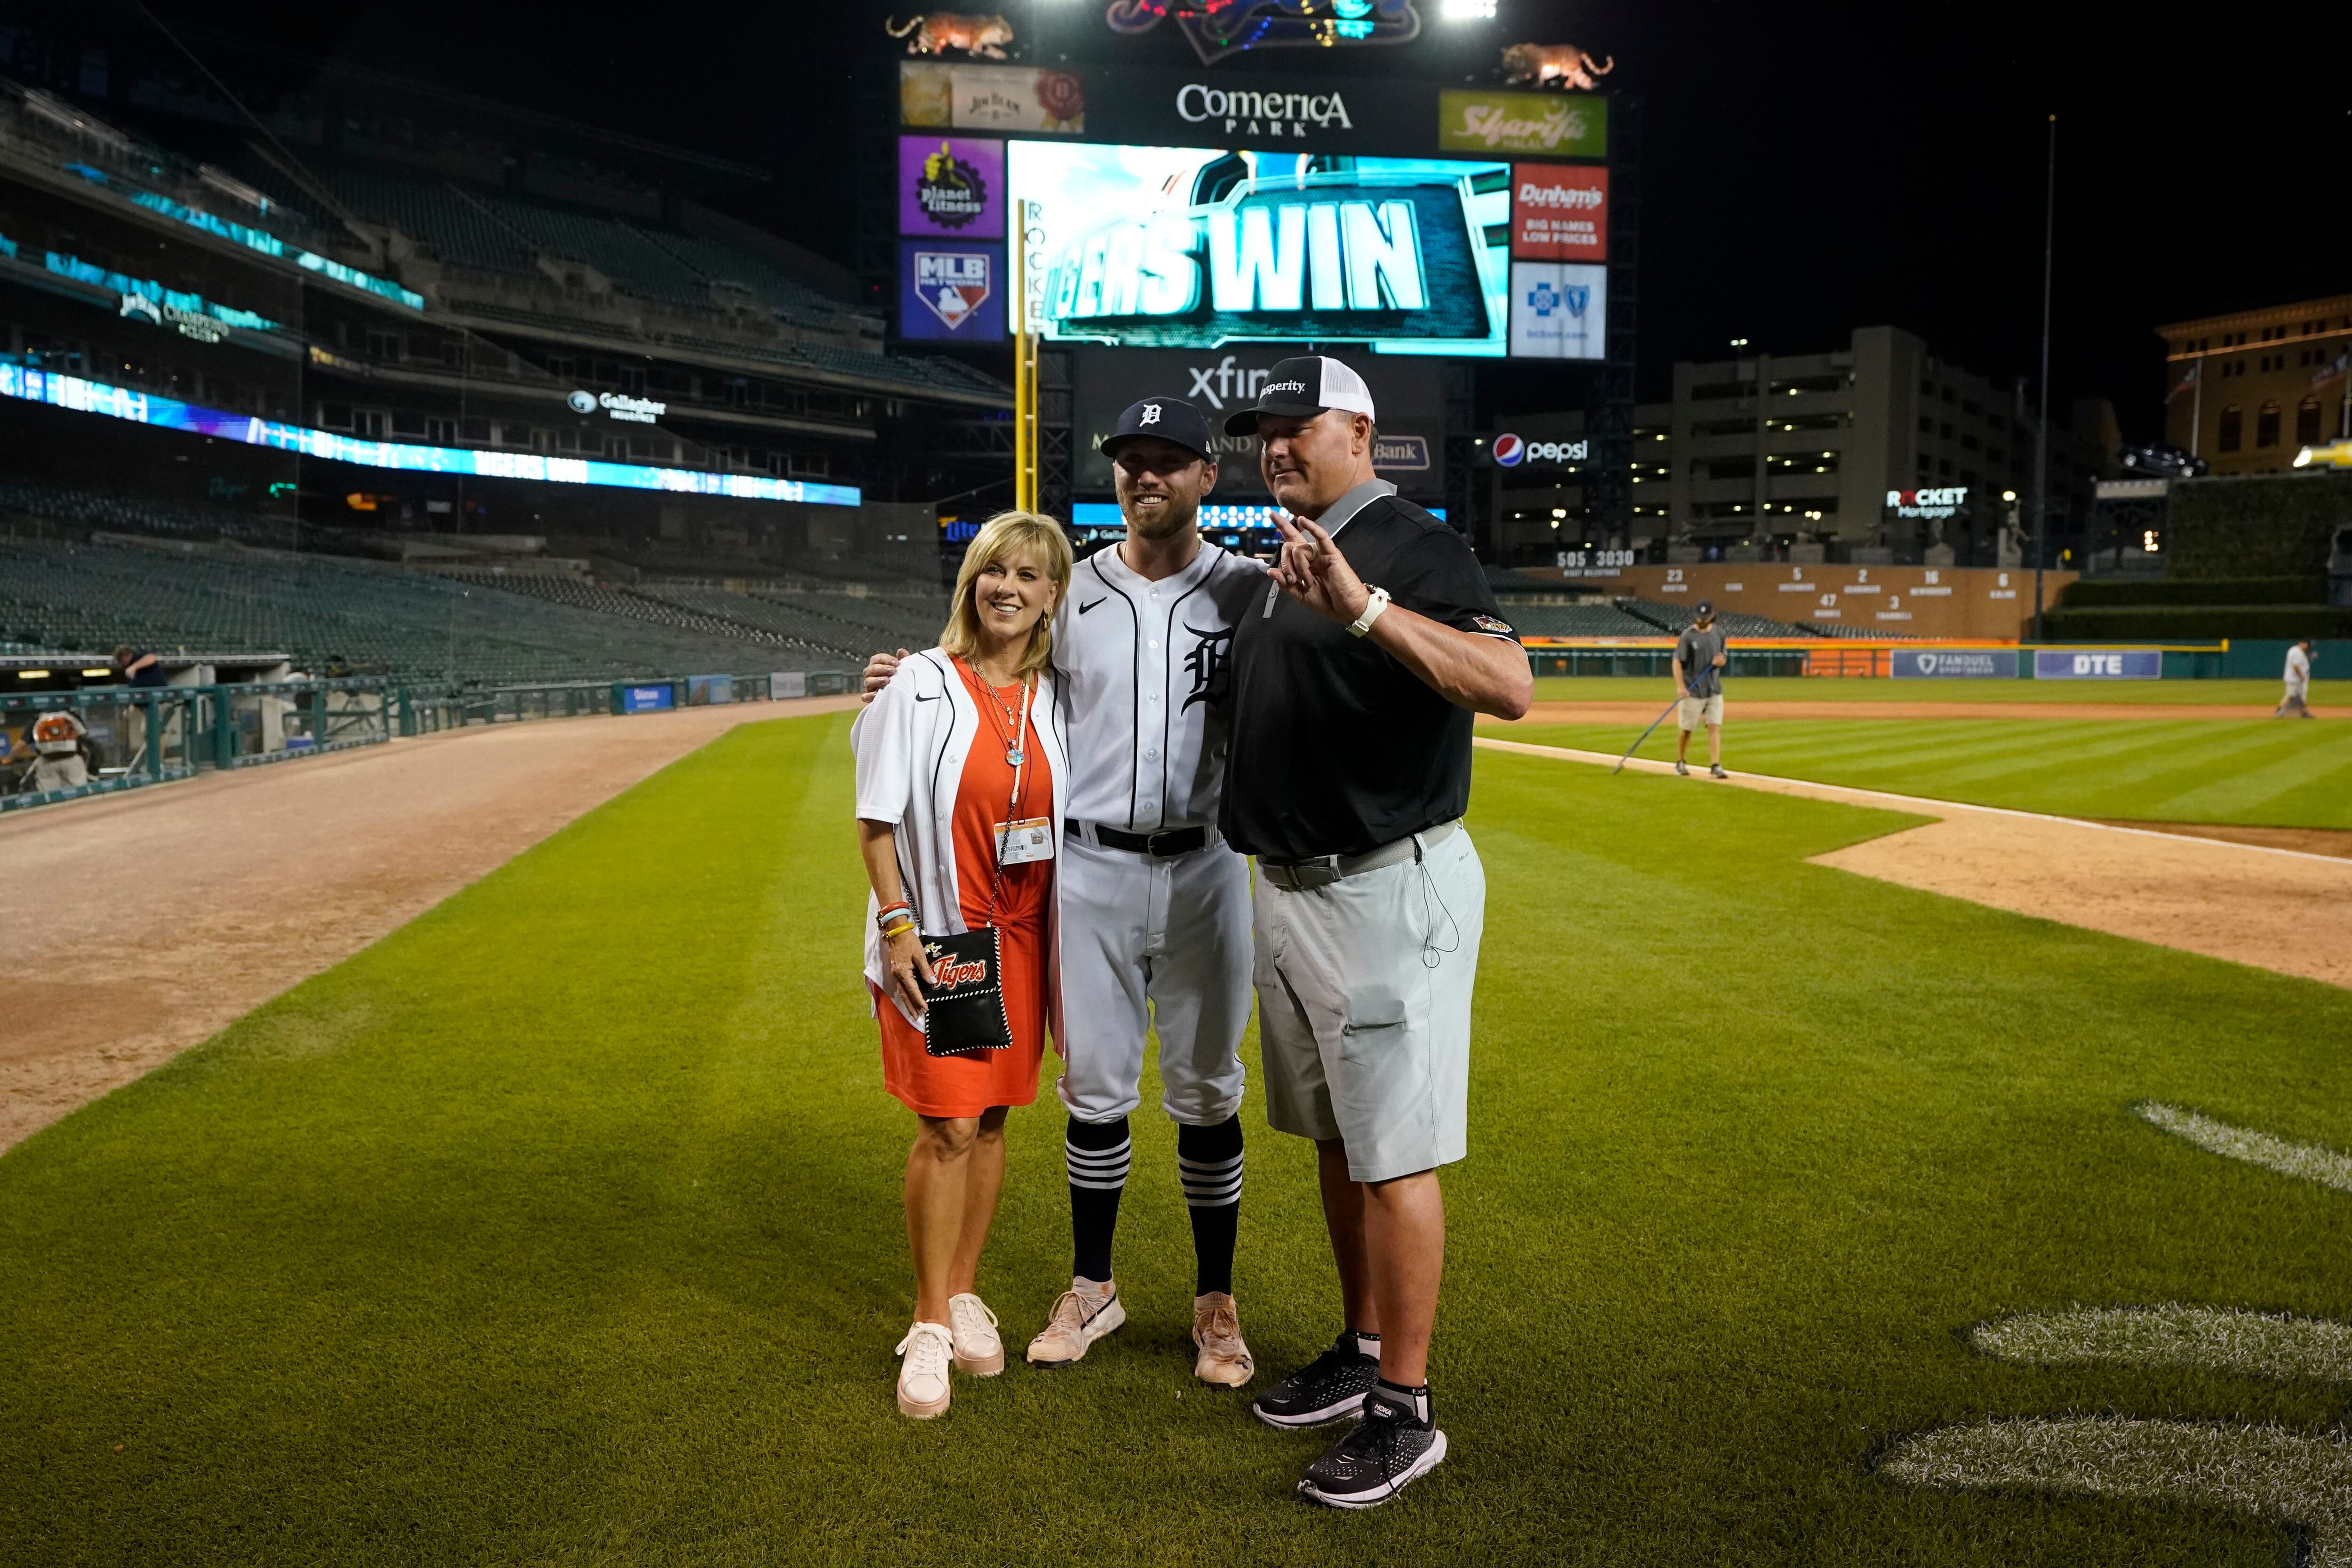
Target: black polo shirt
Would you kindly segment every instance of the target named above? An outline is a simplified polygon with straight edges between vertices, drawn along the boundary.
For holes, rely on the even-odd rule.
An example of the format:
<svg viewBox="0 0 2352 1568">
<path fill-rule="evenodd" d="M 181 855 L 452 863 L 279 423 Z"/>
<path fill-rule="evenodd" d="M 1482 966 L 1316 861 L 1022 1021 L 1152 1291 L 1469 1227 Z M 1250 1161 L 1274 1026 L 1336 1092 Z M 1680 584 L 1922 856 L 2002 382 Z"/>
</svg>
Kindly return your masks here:
<svg viewBox="0 0 2352 1568">
<path fill-rule="evenodd" d="M 1358 853 L 1462 816 L 1468 805 L 1473 714 L 1451 703 L 1375 644 L 1283 595 L 1271 584 L 1242 616 L 1234 637 L 1230 742 L 1219 826 L 1225 837 L 1243 852 L 1282 858 Z M 1387 590 L 1394 604 L 1463 631 L 1516 640 L 1468 544 L 1443 521 L 1391 493 L 1362 501 L 1339 526 L 1334 540 L 1362 582 Z"/>
</svg>

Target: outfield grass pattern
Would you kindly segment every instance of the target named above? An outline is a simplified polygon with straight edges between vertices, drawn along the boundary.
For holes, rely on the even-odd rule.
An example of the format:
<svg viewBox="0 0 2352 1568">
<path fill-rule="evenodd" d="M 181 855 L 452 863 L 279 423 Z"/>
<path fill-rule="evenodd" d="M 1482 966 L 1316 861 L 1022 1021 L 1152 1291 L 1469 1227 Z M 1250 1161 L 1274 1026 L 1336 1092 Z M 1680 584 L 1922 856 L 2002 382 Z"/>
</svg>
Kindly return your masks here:
<svg viewBox="0 0 2352 1568">
<path fill-rule="evenodd" d="M 1738 770 L 1938 799 L 2096 818 L 2352 829 L 2352 726 L 2319 722 L 2214 720 L 1760 720 L 1743 723 L 1732 704 L 1724 731 L 1726 764 Z M 1640 725 L 1513 725 L 1510 740 L 1622 753 L 1640 732 Z M 1678 741 L 1671 720 L 1653 733 L 1637 755 L 1670 761 Z M 1693 755 L 1705 758 L 1704 733 L 1694 735 Z"/>
<path fill-rule="evenodd" d="M 184 1057 L 0 1158 L 0 1558 L 26 1563 L 1392 1563 L 2283 1564 L 2293 1544 L 2282 1528 L 2200 1509 L 1907 1489 L 1874 1474 L 1871 1457 L 1898 1435 L 1989 1417 L 2097 1413 L 2315 1426 L 2339 1414 L 2340 1390 L 2207 1371 L 2014 1367 L 1970 1352 L 1958 1332 L 1999 1312 L 2160 1300 L 2346 1315 L 2340 1194 L 2216 1159 L 2145 1124 L 2130 1107 L 2153 1098 L 2296 1140 L 2352 1148 L 2352 994 L 1842 875 L 1804 859 L 1912 819 L 1826 804 L 1482 752 L 1472 823 L 1491 881 L 1466 1163 L 1449 1171 L 1450 1270 L 1433 1373 L 1453 1457 L 1396 1505 L 1365 1517 L 1315 1510 L 1289 1488 L 1328 1434 L 1274 1434 L 1186 1376 L 1191 1257 L 1165 1121 L 1141 1115 L 1120 1247 L 1132 1323 L 1069 1373 L 959 1381 L 948 1417 L 919 1426 L 893 1410 L 890 1354 L 909 1305 L 898 1184 L 911 1119 L 881 1091 L 857 966 L 861 877 L 851 837 L 845 716 L 747 725 Z M 1238 1289 L 1260 1365 L 1279 1370 L 1315 1353 L 1338 1326 L 1307 1146 L 1266 1132 L 1254 1092 Z M 1013 1115 L 1011 1181 L 982 1285 L 1017 1345 L 1067 1274 L 1060 1123 L 1049 1102 Z"/>
</svg>

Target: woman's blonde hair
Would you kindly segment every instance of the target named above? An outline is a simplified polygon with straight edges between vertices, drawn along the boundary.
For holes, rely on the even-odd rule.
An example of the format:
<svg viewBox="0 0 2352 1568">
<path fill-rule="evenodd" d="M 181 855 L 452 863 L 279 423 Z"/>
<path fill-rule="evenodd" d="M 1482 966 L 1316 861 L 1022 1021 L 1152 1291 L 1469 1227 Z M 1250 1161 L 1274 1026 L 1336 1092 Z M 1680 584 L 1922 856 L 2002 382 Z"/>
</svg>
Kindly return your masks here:
<svg viewBox="0 0 2352 1568">
<path fill-rule="evenodd" d="M 1029 645 L 1016 669 L 1023 679 L 1045 668 L 1050 659 L 1054 615 L 1067 593 L 1074 565 L 1073 552 L 1065 533 L 1051 519 L 1032 511 L 1008 510 L 991 517 L 970 543 L 955 584 L 949 617 L 941 636 L 941 645 L 948 652 L 968 658 L 981 647 L 975 581 L 982 570 L 1034 551 L 1055 586 L 1055 595 L 1032 631 Z"/>
</svg>

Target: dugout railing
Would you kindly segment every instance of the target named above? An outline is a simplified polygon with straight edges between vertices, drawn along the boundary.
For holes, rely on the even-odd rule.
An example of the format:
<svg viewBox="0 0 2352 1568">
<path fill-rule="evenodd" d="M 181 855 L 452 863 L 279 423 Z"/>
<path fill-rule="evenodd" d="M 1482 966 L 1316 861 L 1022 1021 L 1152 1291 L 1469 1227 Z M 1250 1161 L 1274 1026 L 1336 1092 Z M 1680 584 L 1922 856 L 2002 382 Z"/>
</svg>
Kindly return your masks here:
<svg viewBox="0 0 2352 1568">
<path fill-rule="evenodd" d="M 488 688 L 394 682 L 379 677 L 167 687 L 97 686 L 70 691 L 0 692 L 0 811 L 16 810 L 187 778 L 199 772 L 272 764 L 474 726 L 616 713 L 615 688 L 666 689 L 674 707 L 842 694 L 855 689 L 855 672 L 835 669 L 723 676 L 657 677 L 638 682 L 554 682 Z M 44 713 L 71 712 L 84 726 L 79 747 L 87 783 L 48 788 L 32 731 Z"/>
</svg>

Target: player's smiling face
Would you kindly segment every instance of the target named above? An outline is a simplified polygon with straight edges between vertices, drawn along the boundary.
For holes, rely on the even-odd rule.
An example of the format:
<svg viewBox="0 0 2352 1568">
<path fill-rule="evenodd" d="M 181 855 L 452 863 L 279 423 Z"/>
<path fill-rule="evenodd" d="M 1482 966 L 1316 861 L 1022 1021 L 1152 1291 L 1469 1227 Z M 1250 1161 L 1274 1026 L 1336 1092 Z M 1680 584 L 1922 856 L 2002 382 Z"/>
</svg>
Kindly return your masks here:
<svg viewBox="0 0 2352 1568">
<path fill-rule="evenodd" d="M 1139 536 L 1155 541 L 1171 537 L 1195 525 L 1200 503 L 1216 482 L 1217 467 L 1178 444 L 1156 437 L 1136 437 L 1122 444 L 1114 460 L 1116 493 L 1125 521 Z"/>
</svg>

